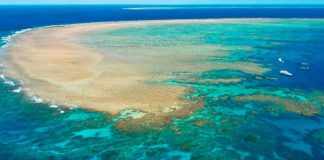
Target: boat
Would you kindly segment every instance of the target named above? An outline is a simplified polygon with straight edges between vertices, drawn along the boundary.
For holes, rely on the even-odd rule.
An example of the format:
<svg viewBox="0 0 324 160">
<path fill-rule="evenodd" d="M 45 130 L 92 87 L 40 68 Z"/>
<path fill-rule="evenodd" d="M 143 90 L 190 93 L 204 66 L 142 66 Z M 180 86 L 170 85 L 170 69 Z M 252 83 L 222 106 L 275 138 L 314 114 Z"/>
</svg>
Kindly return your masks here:
<svg viewBox="0 0 324 160">
<path fill-rule="evenodd" d="M 285 70 L 281 70 L 280 73 L 280 74 L 288 76 L 293 76 L 293 74 Z"/>
<path fill-rule="evenodd" d="M 281 59 L 283 58 L 278 58 L 278 61 L 282 63 L 283 63 L 285 62 Z"/>
</svg>

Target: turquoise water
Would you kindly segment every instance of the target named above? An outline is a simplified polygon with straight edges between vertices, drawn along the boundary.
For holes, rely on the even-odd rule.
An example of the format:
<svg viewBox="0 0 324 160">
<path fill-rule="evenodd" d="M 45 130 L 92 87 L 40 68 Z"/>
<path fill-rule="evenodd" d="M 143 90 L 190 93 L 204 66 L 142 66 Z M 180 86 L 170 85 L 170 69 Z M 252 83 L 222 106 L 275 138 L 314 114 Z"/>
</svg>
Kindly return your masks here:
<svg viewBox="0 0 324 160">
<path fill-rule="evenodd" d="M 192 91 L 184 96 L 189 100 L 198 98 L 203 102 L 204 108 L 198 110 L 186 118 L 174 118 L 171 124 L 165 126 L 160 130 L 150 129 L 131 131 L 118 130 L 116 123 L 130 116 L 134 118 L 142 117 L 142 113 L 132 110 L 123 112 L 117 117 L 111 117 L 103 113 L 86 111 L 77 107 L 73 108 L 62 108 L 41 102 L 37 103 L 21 93 L 12 92 L 20 86 L 19 82 L 6 77 L 1 79 L 0 92 L 1 97 L 0 118 L 0 156 L 7 159 L 184 159 L 324 159 L 324 119 L 323 112 L 324 96 L 323 92 L 324 80 L 324 69 L 321 65 L 324 60 L 324 26 L 324 20 L 264 20 L 232 23 L 219 23 L 175 24 L 131 27 L 113 30 L 104 30 L 87 34 L 90 39 L 85 39 L 81 42 L 104 51 L 114 49 L 112 56 L 121 57 L 129 56 L 135 58 L 128 60 L 133 63 L 139 63 L 148 54 L 162 55 L 159 60 L 166 60 L 171 56 L 176 56 L 179 64 L 175 65 L 172 61 L 165 68 L 165 63 L 158 64 L 154 61 L 147 60 L 148 67 L 153 67 L 156 73 L 178 75 L 174 78 L 157 82 L 147 82 L 148 84 L 175 85 L 192 87 Z M 216 67 L 205 70 L 195 70 L 191 64 L 213 63 Z M 214 80 L 240 78 L 241 81 L 229 82 L 218 82 Z M 280 75 L 279 71 L 283 69 L 293 73 L 292 77 Z M 257 64 L 248 67 L 244 66 L 246 62 Z M 184 69 L 178 66 L 187 65 L 191 66 Z M 286 63 L 279 62 L 277 58 L 282 58 Z M 216 64 L 221 64 L 226 67 L 221 67 Z"/>
</svg>

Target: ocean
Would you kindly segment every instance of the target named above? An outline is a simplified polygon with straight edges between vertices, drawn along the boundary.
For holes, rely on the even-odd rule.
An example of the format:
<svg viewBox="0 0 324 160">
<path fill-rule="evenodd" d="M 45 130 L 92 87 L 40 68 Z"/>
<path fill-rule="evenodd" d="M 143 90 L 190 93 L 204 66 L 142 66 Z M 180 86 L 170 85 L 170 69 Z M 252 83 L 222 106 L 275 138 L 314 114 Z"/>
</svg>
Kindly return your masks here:
<svg viewBox="0 0 324 160">
<path fill-rule="evenodd" d="M 0 82 L 0 159 L 164 159 L 168 160 L 175 159 L 187 160 L 194 159 L 324 159 L 324 114 L 323 110 L 324 100 L 324 68 L 322 64 L 324 60 L 324 18 L 324 6 L 318 5 L 291 6 L 277 5 L 192 5 L 171 6 L 119 5 L 84 5 L 68 6 L 62 5 L 50 6 L 22 5 L 20 6 L 0 6 L 0 44 L 5 51 L 8 36 L 25 29 L 54 25 L 110 21 L 181 19 L 246 18 L 276 18 L 272 20 L 240 23 L 162 25 L 151 27 L 137 27 L 91 33 L 91 43 L 85 39 L 84 43 L 106 50 L 112 48 L 123 53 L 128 46 L 136 53 L 151 52 L 154 47 L 164 51 L 178 45 L 193 46 L 203 55 L 211 50 L 205 46 L 222 46 L 223 48 L 216 51 L 230 53 L 227 57 L 210 56 L 206 59 L 199 59 L 197 63 L 219 63 L 226 67 L 199 72 L 175 72 L 169 73 L 186 77 L 181 79 L 171 79 L 161 82 L 150 82 L 155 84 L 185 86 L 193 88 L 191 93 L 184 96 L 188 99 L 200 99 L 205 106 L 186 118 L 174 118 L 171 123 L 158 130 L 149 128 L 133 131 L 126 131 L 116 128 L 116 124 L 130 116 L 136 117 L 139 113 L 135 111 L 125 111 L 115 118 L 102 112 L 87 111 L 78 107 L 65 108 L 44 102 L 39 97 L 29 97 L 20 91 L 21 82 L 1 74 Z M 260 72 L 257 67 L 243 67 L 247 64 L 255 63 L 272 70 L 263 74 L 255 74 Z M 295 75 L 291 77 L 280 75 L 280 70 L 287 70 Z M 183 53 L 195 53 L 195 49 L 191 50 L 184 48 Z M 235 79 L 235 82 L 226 83 L 223 79 Z M 140 47 L 150 45 L 149 49 Z M 110 43 L 101 44 L 102 40 Z M 128 37 L 122 40 L 117 37 Z"/>
</svg>

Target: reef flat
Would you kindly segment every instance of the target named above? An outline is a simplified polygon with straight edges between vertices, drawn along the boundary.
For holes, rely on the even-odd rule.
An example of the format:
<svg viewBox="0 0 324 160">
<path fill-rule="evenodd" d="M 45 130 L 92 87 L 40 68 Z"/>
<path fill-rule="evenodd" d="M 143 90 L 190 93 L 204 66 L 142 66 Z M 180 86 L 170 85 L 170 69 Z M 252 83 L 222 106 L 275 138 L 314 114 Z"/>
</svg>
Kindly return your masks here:
<svg viewBox="0 0 324 160">
<path fill-rule="evenodd" d="M 226 63 L 224 62 L 216 63 L 211 62 L 207 63 L 195 62 L 193 61 L 213 56 L 224 56 L 223 53 L 215 51 L 218 46 L 188 44 L 185 46 L 180 46 L 176 43 L 175 47 L 165 46 L 157 46 L 152 45 L 150 49 L 141 47 L 131 48 L 132 46 L 121 48 L 128 51 L 123 52 L 114 48 L 106 48 L 104 52 L 97 46 L 90 47 L 81 43 L 83 41 L 100 45 L 109 44 L 113 45 L 118 42 L 96 42 L 105 39 L 92 36 L 104 31 L 113 31 L 117 29 L 122 28 L 141 26 L 155 26 L 163 24 L 211 23 L 221 23 L 225 22 L 230 23 L 244 21 L 244 19 L 239 20 L 190 20 L 156 21 L 124 22 L 69 25 L 36 29 L 27 32 L 18 36 L 14 37 L 14 42 L 7 51 L 6 65 L 8 74 L 24 82 L 24 87 L 29 89 L 32 94 L 52 103 L 68 106 L 79 106 L 98 111 L 105 111 L 112 114 L 116 114 L 127 109 L 135 109 L 150 113 L 157 113 L 161 112 L 162 108 L 181 108 L 192 104 L 182 98 L 189 88 L 182 86 L 168 85 L 146 84 L 146 82 L 152 82 L 161 81 L 172 78 L 169 73 L 178 72 L 206 71 L 214 68 L 223 69 L 238 69 L 248 73 L 261 74 L 267 70 L 260 67 L 256 64 L 243 62 L 239 63 Z M 118 41 L 126 40 L 135 43 L 141 43 L 133 37 L 120 36 Z M 107 36 L 113 38 L 117 36 Z"/>
</svg>

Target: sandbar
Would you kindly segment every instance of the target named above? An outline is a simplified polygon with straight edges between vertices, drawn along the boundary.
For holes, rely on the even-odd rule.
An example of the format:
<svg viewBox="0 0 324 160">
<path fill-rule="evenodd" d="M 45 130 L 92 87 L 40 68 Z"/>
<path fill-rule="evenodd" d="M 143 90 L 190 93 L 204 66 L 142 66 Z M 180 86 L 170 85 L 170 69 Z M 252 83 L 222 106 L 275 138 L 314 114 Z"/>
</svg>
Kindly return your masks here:
<svg viewBox="0 0 324 160">
<path fill-rule="evenodd" d="M 61 26 L 45 27 L 29 31 L 14 37 L 12 39 L 4 60 L 6 74 L 23 82 L 23 87 L 28 88 L 31 93 L 49 102 L 65 106 L 79 106 L 91 110 L 108 112 L 113 115 L 127 109 L 134 109 L 149 113 L 160 114 L 164 108 L 180 108 L 193 105 L 182 97 L 191 89 L 184 86 L 166 85 L 148 84 L 144 82 L 162 80 L 170 78 L 170 74 L 156 74 L 148 67 L 135 63 L 131 63 L 123 58 L 101 53 L 101 51 L 78 43 L 76 39 L 85 33 L 104 29 L 126 27 L 141 25 L 184 23 L 237 22 L 243 22 L 247 20 L 243 19 L 221 19 L 219 20 L 174 20 L 152 21 L 109 22 L 65 25 Z M 258 66 L 254 64 L 245 63 L 247 68 L 242 67 L 242 65 L 228 64 L 206 64 L 206 66 L 192 67 L 191 68 L 197 70 L 206 70 L 219 67 L 220 69 L 231 68 L 239 68 L 248 73 L 255 73 L 249 68 L 257 68 Z M 268 70 L 260 68 L 256 74 L 261 74 Z M 190 68 L 190 64 L 185 64 L 181 66 L 186 70 Z M 170 64 L 158 63 L 156 60 L 156 64 L 163 66 L 170 67 Z"/>
</svg>

